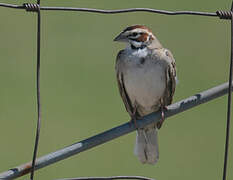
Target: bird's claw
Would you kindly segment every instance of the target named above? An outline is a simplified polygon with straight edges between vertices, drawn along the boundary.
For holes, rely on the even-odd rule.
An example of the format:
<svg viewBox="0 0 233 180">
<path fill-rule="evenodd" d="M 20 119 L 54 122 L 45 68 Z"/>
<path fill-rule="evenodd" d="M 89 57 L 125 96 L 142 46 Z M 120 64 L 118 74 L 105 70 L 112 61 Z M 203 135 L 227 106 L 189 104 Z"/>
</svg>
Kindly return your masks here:
<svg viewBox="0 0 233 180">
<path fill-rule="evenodd" d="M 130 124 L 134 126 L 137 130 L 138 128 L 137 123 L 137 119 L 134 117 L 132 117 L 131 121 L 130 119 Z"/>
<path fill-rule="evenodd" d="M 167 106 L 163 106 L 165 107 L 161 107 L 161 119 L 157 124 L 157 128 L 160 129 L 161 128 L 163 123 L 164 123 L 165 119 L 164 109 L 166 112 L 168 110 Z"/>
</svg>

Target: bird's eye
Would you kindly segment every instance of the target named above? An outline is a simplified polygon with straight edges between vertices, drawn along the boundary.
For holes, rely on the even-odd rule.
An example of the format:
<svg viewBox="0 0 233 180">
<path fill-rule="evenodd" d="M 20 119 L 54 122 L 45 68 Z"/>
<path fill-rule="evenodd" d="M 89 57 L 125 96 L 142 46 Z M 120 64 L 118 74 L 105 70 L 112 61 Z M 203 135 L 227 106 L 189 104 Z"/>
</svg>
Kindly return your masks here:
<svg viewBox="0 0 233 180">
<path fill-rule="evenodd" d="M 132 32 L 132 36 L 137 36 L 138 33 L 134 32 L 133 34 Z"/>
</svg>

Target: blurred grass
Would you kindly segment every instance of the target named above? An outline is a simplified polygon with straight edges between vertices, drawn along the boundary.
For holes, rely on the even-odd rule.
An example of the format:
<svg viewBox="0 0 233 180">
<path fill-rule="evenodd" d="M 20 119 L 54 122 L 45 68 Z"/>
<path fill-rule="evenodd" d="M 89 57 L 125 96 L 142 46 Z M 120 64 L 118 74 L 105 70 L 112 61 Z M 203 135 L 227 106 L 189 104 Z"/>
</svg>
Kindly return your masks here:
<svg viewBox="0 0 233 180">
<path fill-rule="evenodd" d="M 179 83 L 176 90 L 175 101 L 180 100 L 196 93 L 227 81 L 230 49 L 230 38 L 229 21 L 223 21 L 216 18 L 191 16 L 168 16 L 145 13 L 133 13 L 113 15 L 106 15 L 72 12 L 50 12 L 42 11 L 42 33 L 41 60 L 42 125 L 39 149 L 39 156 L 46 154 L 120 124 L 129 120 L 117 90 L 114 68 L 115 58 L 118 51 L 124 47 L 122 44 L 116 44 L 112 40 L 122 29 L 131 24 L 144 24 L 151 28 L 165 47 L 169 48 L 173 53 L 177 63 Z M 152 177 L 159 180 L 164 179 L 180 180 L 185 179 L 219 179 L 222 175 L 223 156 L 225 136 L 226 102 L 227 98 L 223 97 L 168 119 L 159 133 L 160 147 L 160 162 L 155 166 L 141 165 L 133 154 L 133 149 L 135 138 L 135 132 L 38 171 L 35 179 L 55 179 L 66 177 L 128 175 L 139 175 Z M 0 8 L 0 55 L 0 80 L 1 84 L 0 93 L 0 172 L 31 160 L 34 141 L 36 118 L 35 88 L 36 44 L 36 14 L 13 9 Z M 146 7 L 170 10 L 192 10 L 214 12 L 220 9 L 229 9 L 231 0 L 216 1 L 186 0 L 174 1 L 104 0 L 78 0 L 69 0 L 69 2 L 63 1 L 42 1 L 42 6 L 61 6 L 84 7 L 111 9 L 135 7 Z M 231 137 L 229 159 L 228 178 L 232 179 L 233 158 L 232 153 L 233 138 Z M 7 3 L 21 4 L 26 1 L 18 0 L 8 0 Z M 22 180 L 27 178 L 22 176 Z"/>
</svg>

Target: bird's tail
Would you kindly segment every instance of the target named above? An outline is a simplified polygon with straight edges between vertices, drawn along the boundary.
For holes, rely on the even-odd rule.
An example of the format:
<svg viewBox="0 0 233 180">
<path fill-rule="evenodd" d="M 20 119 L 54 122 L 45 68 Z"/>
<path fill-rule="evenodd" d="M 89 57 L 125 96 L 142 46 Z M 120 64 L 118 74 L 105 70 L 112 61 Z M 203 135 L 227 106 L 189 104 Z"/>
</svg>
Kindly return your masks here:
<svg viewBox="0 0 233 180">
<path fill-rule="evenodd" d="M 155 125 L 151 126 L 151 125 L 148 127 L 146 127 L 137 131 L 136 141 L 134 151 L 134 153 L 142 163 L 154 164 L 158 161 L 159 157 L 158 139 L 157 134 L 157 129 Z"/>
</svg>

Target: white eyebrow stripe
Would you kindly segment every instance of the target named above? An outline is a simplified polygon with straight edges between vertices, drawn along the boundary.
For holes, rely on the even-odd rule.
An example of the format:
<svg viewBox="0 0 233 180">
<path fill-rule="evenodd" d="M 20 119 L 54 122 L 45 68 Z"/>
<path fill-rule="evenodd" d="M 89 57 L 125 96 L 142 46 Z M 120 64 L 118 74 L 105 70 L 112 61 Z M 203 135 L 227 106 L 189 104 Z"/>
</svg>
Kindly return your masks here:
<svg viewBox="0 0 233 180">
<path fill-rule="evenodd" d="M 134 29 L 130 31 L 125 31 L 128 32 L 127 35 L 131 33 L 129 32 L 134 33 L 132 32 L 142 33 L 146 33 L 150 36 L 154 37 L 153 33 L 148 31 L 148 30 L 140 28 L 135 28 L 137 29 Z"/>
<path fill-rule="evenodd" d="M 131 34 L 135 32 L 138 33 L 144 33 L 148 34 L 148 37 L 146 38 L 153 37 L 151 38 L 155 39 L 155 37 L 152 32 L 149 31 L 149 30 L 141 28 L 134 28 L 136 29 L 126 31 L 124 32 L 125 36 L 129 36 Z M 133 39 L 137 39 L 139 37 L 137 36 Z M 148 42 L 148 39 L 147 40 Z"/>
</svg>

